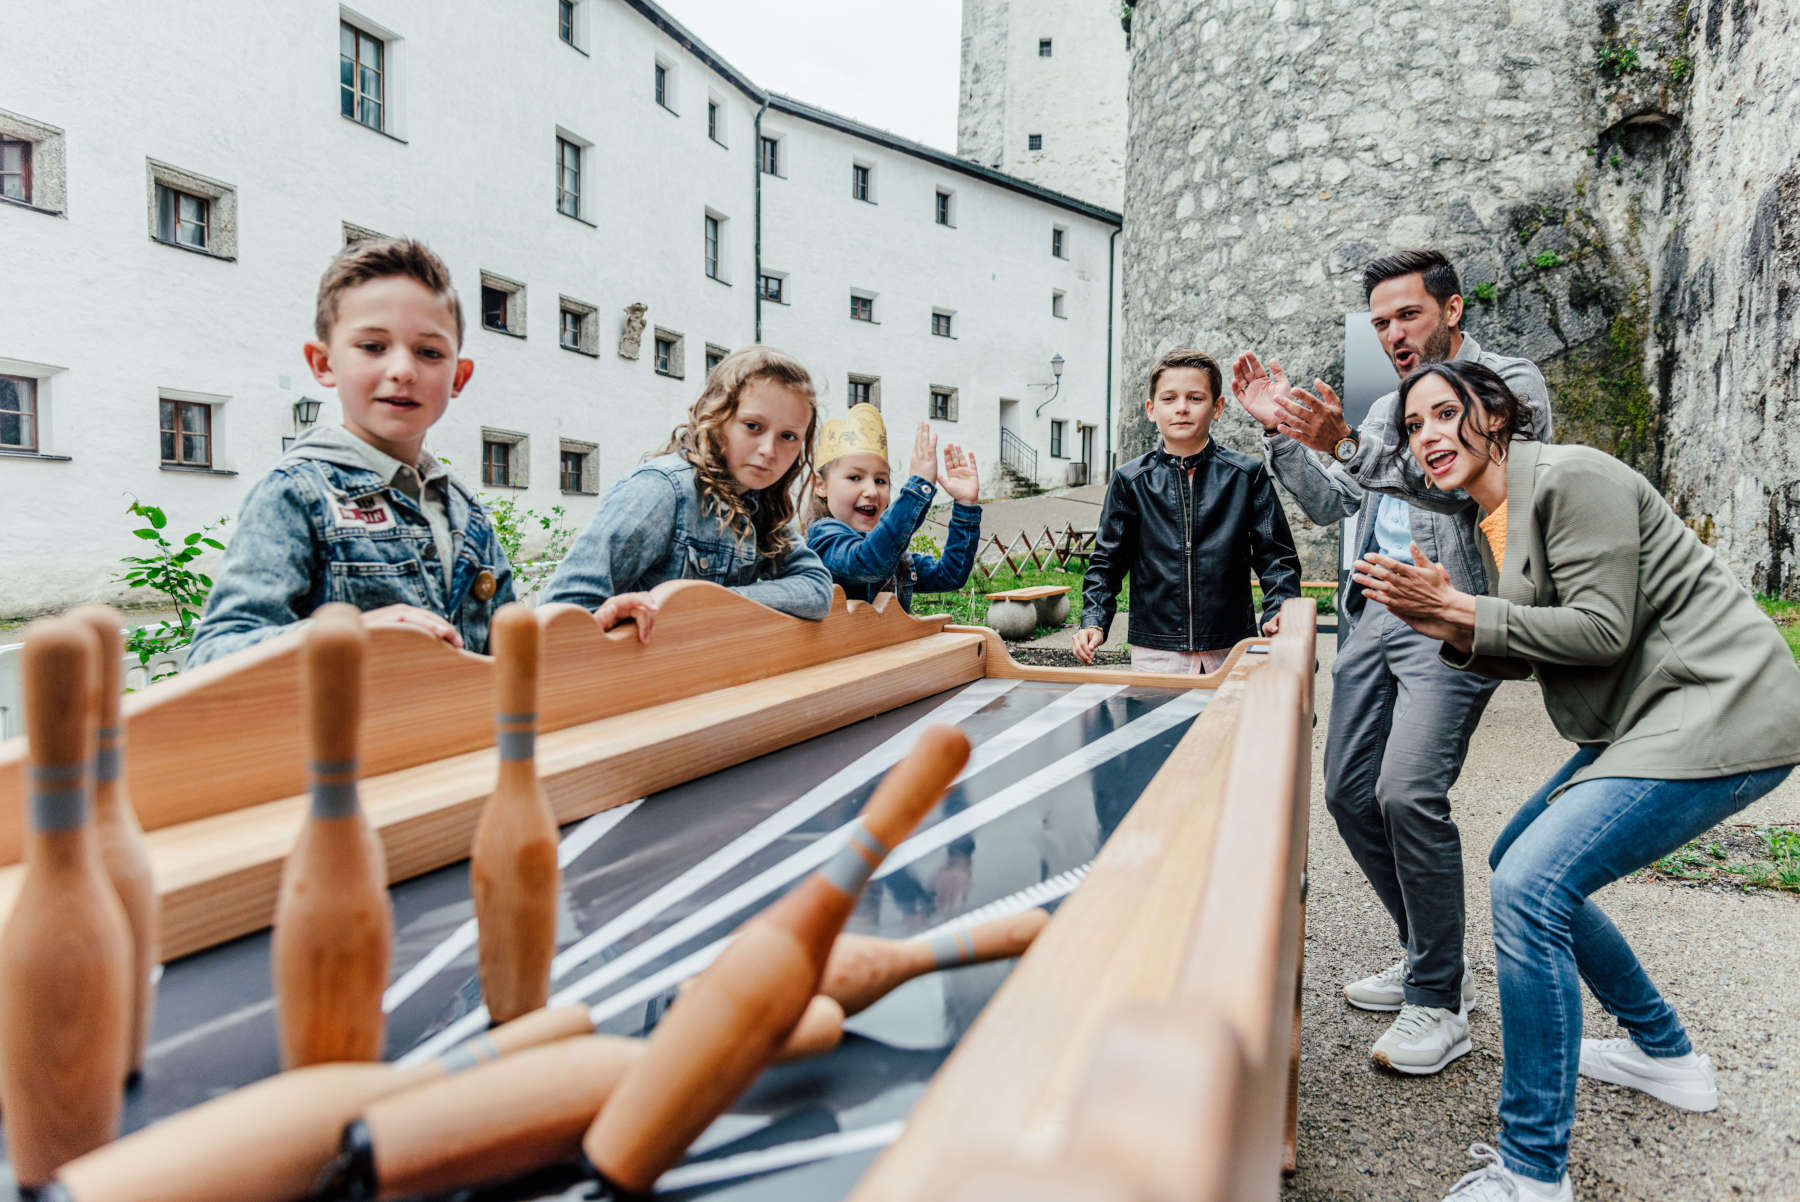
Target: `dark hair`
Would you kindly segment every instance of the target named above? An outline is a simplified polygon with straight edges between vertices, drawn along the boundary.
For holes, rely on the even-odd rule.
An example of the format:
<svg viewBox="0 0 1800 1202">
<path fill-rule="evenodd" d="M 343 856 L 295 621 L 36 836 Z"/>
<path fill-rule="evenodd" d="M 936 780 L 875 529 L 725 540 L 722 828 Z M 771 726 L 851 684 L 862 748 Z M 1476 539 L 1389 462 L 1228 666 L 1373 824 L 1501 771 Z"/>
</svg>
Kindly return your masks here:
<svg viewBox="0 0 1800 1202">
<path fill-rule="evenodd" d="M 358 241 L 341 249 L 328 266 L 320 281 L 316 302 L 315 333 L 320 341 L 328 342 L 337 318 L 338 303 L 342 295 L 352 288 L 375 279 L 394 277 L 410 278 L 444 298 L 451 309 L 459 348 L 464 334 L 463 312 L 460 301 L 452 286 L 449 269 L 442 259 L 421 242 L 406 238 L 378 238 Z"/>
<path fill-rule="evenodd" d="M 1218 363 L 1210 356 L 1193 348 L 1175 348 L 1166 352 L 1157 359 L 1149 373 L 1148 393 L 1151 398 L 1155 397 L 1158 380 L 1163 372 L 1173 369 L 1190 368 L 1204 371 L 1208 377 L 1213 400 L 1218 401 L 1223 395 L 1222 373 Z"/>
<path fill-rule="evenodd" d="M 1383 282 L 1419 273 L 1426 291 L 1441 306 L 1447 305 L 1449 298 L 1461 293 L 1460 280 L 1454 268 L 1444 254 L 1434 249 L 1413 249 L 1376 259 L 1364 268 L 1362 283 L 1366 303 L 1370 300 L 1374 288 Z"/>
<path fill-rule="evenodd" d="M 1458 424 L 1458 439 L 1470 452 L 1500 459 L 1514 438 L 1533 439 L 1531 410 L 1524 400 L 1511 390 L 1500 375 L 1478 362 L 1452 360 L 1422 365 L 1401 382 L 1393 416 L 1396 445 L 1392 453 L 1396 459 L 1410 454 L 1406 406 L 1411 389 L 1431 375 L 1447 381 L 1464 408 Z M 1497 433 L 1489 434 L 1486 423 L 1472 420 L 1478 411 L 1485 418 L 1501 418 Z"/>
</svg>

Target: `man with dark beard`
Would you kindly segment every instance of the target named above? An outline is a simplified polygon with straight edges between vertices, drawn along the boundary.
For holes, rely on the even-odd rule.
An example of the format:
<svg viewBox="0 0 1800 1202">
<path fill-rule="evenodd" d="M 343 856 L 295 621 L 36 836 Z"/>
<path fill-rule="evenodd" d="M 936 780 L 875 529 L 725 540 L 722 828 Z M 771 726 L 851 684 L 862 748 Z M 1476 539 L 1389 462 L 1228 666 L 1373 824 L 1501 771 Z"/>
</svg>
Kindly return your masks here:
<svg viewBox="0 0 1800 1202">
<path fill-rule="evenodd" d="M 1362 594 L 1353 580 L 1340 597 L 1340 619 L 1356 622 L 1336 657 L 1324 766 L 1326 804 L 1350 850 L 1395 922 L 1405 958 L 1343 988 L 1351 1006 L 1399 1014 L 1371 1051 L 1374 1060 L 1404 1074 L 1433 1074 L 1470 1049 L 1467 1013 L 1476 996 L 1463 951 L 1465 905 L 1460 840 L 1447 795 L 1461 770 L 1467 746 L 1496 682 L 1450 669 L 1439 660 L 1439 642 L 1418 633 Z M 1330 388 L 1296 398 L 1279 364 L 1246 353 L 1234 364 L 1234 391 L 1249 414 L 1263 425 L 1269 468 L 1316 524 L 1354 516 L 1357 554 L 1376 552 L 1412 563 L 1415 543 L 1431 561 L 1446 566 L 1457 588 L 1477 593 L 1487 585 L 1472 500 L 1456 515 L 1431 513 L 1393 495 L 1409 470 L 1419 488 L 1424 479 L 1412 458 L 1392 454 L 1394 392 L 1375 400 L 1360 430 L 1351 430 Z M 1533 362 L 1486 352 L 1461 327 L 1463 304 L 1456 270 L 1438 250 L 1410 250 L 1370 262 L 1361 279 L 1375 330 L 1401 377 L 1432 361 L 1471 360 L 1495 370 L 1533 409 L 1533 436 L 1550 440 L 1549 404 L 1544 380 Z"/>
</svg>

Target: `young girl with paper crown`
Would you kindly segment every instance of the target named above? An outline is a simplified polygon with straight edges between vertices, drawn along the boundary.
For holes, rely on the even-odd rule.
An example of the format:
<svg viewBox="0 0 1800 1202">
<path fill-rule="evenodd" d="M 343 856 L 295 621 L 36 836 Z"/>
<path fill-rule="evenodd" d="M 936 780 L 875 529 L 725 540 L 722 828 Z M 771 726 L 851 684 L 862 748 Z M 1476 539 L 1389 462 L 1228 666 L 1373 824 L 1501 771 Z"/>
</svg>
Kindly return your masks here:
<svg viewBox="0 0 1800 1202">
<path fill-rule="evenodd" d="M 891 480 L 885 427 L 879 411 L 870 404 L 858 404 L 844 418 L 828 420 L 819 440 L 811 493 L 803 515 L 807 541 L 851 600 L 871 600 L 882 591 L 892 593 L 909 612 L 913 593 L 955 591 L 964 585 L 972 567 L 980 534 L 979 479 L 973 455 L 950 443 L 945 446 L 942 486 L 954 502 L 942 557 L 935 558 L 909 551 L 909 543 L 927 515 L 937 480 L 937 440 L 926 421 L 919 424 L 912 450 L 909 477 L 890 506 Z"/>
<path fill-rule="evenodd" d="M 802 364 L 769 346 L 749 346 L 726 357 L 708 376 L 702 394 L 662 451 L 612 487 L 551 581 L 545 601 L 577 604 L 595 611 L 603 630 L 633 619 L 641 641 L 647 641 L 658 607 L 649 589 L 669 579 L 708 579 L 776 610 L 815 621 L 827 617 L 832 599 L 832 576 L 794 530 L 795 481 L 809 475 L 807 459 L 816 424 L 815 388 Z"/>
</svg>

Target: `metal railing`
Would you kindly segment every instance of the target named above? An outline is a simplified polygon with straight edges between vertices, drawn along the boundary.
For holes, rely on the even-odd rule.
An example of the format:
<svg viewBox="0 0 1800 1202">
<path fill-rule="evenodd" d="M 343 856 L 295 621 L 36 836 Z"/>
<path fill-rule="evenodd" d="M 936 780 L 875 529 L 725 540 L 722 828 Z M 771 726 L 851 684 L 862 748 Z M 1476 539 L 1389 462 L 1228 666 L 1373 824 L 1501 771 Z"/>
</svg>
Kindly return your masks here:
<svg viewBox="0 0 1800 1202">
<path fill-rule="evenodd" d="M 1013 431 L 1002 426 L 1000 433 L 1001 463 L 1008 469 L 1033 484 L 1037 484 L 1037 452 Z"/>
</svg>

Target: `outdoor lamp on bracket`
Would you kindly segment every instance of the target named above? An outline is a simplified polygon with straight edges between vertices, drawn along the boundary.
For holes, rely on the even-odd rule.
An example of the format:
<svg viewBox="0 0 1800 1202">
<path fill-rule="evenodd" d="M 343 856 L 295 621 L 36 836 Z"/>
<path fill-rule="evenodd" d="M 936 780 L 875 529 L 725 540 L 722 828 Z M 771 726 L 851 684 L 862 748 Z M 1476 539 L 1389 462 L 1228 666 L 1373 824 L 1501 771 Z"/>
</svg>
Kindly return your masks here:
<svg viewBox="0 0 1800 1202">
<path fill-rule="evenodd" d="M 321 401 L 304 396 L 294 402 L 292 406 L 293 415 L 297 426 L 303 429 L 310 427 L 317 421 L 321 407 Z"/>
<path fill-rule="evenodd" d="M 1064 358 L 1059 354 L 1055 354 L 1051 360 L 1050 365 L 1054 380 L 1054 389 L 1050 396 L 1034 410 L 1034 416 L 1041 415 L 1042 410 L 1056 399 L 1060 392 L 1060 380 L 1065 363 Z"/>
</svg>

